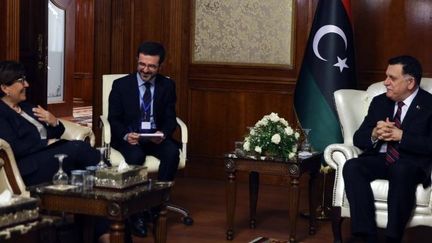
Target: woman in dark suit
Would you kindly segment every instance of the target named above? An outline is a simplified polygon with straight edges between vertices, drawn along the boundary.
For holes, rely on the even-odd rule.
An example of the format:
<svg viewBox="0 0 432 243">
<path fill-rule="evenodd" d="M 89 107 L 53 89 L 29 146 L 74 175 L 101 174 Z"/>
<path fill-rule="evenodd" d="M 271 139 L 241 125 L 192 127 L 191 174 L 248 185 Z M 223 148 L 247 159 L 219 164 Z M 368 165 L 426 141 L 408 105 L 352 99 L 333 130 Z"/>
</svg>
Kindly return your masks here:
<svg viewBox="0 0 432 243">
<path fill-rule="evenodd" d="M 67 172 L 73 169 L 85 169 L 85 166 L 96 165 L 100 157 L 99 152 L 83 141 L 73 141 L 59 140 L 65 129 L 61 122 L 52 114 L 40 106 L 35 106 L 25 101 L 26 99 L 26 89 L 30 86 L 25 76 L 25 71 L 22 64 L 12 61 L 4 61 L 0 63 L 0 131 L 0 137 L 5 140 L 10 144 L 16 158 L 18 167 L 25 183 L 28 186 L 50 181 L 58 169 L 58 160 L 53 156 L 57 154 L 66 154 L 67 156 L 63 163 L 63 169 Z"/>
<path fill-rule="evenodd" d="M 99 160 L 100 156 L 99 152 L 87 143 L 79 140 L 72 141 L 59 139 L 65 130 L 64 126 L 53 114 L 39 106 L 35 106 L 25 101 L 26 99 L 26 89 L 30 86 L 25 76 L 25 70 L 23 65 L 14 61 L 1 61 L 0 67 L 0 137 L 9 143 L 13 151 L 21 175 L 26 185 L 33 185 L 51 181 L 53 176 L 57 171 L 59 167 L 58 159 L 54 157 L 57 154 L 66 154 L 67 156 L 63 162 L 63 168 L 67 173 L 74 169 L 85 169 L 86 166 L 96 165 Z M 95 235 L 100 236 L 106 232 L 106 227 L 99 227 Z M 105 239 L 107 234 L 100 238 L 100 240 Z"/>
</svg>

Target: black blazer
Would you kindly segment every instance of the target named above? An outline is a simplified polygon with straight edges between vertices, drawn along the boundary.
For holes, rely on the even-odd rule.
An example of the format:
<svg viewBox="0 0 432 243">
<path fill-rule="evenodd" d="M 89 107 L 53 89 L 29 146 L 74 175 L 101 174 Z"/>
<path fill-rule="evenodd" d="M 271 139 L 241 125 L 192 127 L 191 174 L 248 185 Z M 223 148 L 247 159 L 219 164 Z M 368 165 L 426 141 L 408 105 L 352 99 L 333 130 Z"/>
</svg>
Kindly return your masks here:
<svg viewBox="0 0 432 243">
<path fill-rule="evenodd" d="M 403 131 L 403 135 L 399 145 L 400 158 L 407 159 L 421 168 L 426 173 L 428 182 L 430 184 L 430 177 L 432 162 L 432 95 L 423 89 L 419 89 L 418 93 L 415 97 L 410 106 L 401 125 Z M 381 141 L 375 144 L 372 143 L 371 138 L 372 131 L 379 120 L 385 120 L 386 117 L 393 118 L 394 108 L 395 102 L 386 97 L 385 93 L 374 98 L 369 107 L 368 113 L 360 127 L 354 135 L 354 145 L 365 151 L 363 155 L 373 154 L 377 154 L 383 142 Z"/>
<path fill-rule="evenodd" d="M 47 139 L 41 139 L 38 131 L 36 127 L 2 101 L 0 101 L 0 137 L 8 142 L 12 149 L 19 168 L 22 175 L 26 175 L 38 169 L 36 161 L 32 161 L 24 164 L 20 163 L 20 159 L 47 148 L 47 141 L 51 138 L 60 138 L 64 131 L 66 129 L 60 121 L 57 127 L 52 127 L 42 123 L 47 131 Z M 32 110 L 35 106 L 26 102 L 22 102 L 20 105 L 23 111 L 37 120 L 38 120 L 33 114 Z"/>
<path fill-rule="evenodd" d="M 140 120 L 141 115 L 140 106 L 139 87 L 138 89 L 137 73 L 135 72 L 114 81 L 109 97 L 108 119 L 110 123 L 112 136 L 112 143 L 114 146 L 122 142 L 125 135 L 130 132 L 133 127 L 136 127 Z M 156 77 L 153 98 L 153 114 L 156 126 L 156 130 L 159 130 L 163 132 L 167 138 L 171 137 L 177 126 L 175 109 L 176 99 L 175 85 L 174 81 L 164 76 L 158 74 Z"/>
</svg>

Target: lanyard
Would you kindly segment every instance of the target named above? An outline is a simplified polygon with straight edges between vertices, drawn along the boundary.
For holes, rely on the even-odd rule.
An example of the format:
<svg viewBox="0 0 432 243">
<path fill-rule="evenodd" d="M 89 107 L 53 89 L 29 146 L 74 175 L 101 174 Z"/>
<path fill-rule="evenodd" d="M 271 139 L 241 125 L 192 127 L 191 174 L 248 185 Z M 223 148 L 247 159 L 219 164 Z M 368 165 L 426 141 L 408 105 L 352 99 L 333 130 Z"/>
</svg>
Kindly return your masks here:
<svg viewBox="0 0 432 243">
<path fill-rule="evenodd" d="M 143 120 L 148 120 L 150 119 L 152 103 L 153 103 L 153 95 L 149 86 L 148 90 L 149 88 L 148 92 L 150 92 L 151 96 L 151 97 L 150 101 L 146 104 L 144 101 L 143 97 L 140 100 L 141 104 L 141 108 L 140 106 L 142 112 L 142 116 Z M 146 94 L 147 89 L 145 86 L 143 89 L 143 96 L 144 96 L 145 92 Z M 139 95 L 141 96 L 140 90 L 139 90 Z"/>
</svg>

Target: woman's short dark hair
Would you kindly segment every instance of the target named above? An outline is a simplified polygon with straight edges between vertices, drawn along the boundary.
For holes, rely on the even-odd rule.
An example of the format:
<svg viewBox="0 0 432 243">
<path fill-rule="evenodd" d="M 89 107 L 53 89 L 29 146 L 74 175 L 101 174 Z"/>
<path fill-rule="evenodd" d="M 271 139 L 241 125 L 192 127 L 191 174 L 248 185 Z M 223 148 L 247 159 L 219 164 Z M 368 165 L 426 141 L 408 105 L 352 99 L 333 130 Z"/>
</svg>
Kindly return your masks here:
<svg viewBox="0 0 432 243">
<path fill-rule="evenodd" d="M 165 58 L 165 50 L 164 46 L 161 43 L 148 41 L 143 43 L 138 47 L 137 52 L 137 57 L 141 54 L 155 56 L 159 56 L 159 64 L 162 64 Z"/>
<path fill-rule="evenodd" d="M 4 85 L 9 86 L 13 84 L 15 80 L 25 77 L 26 74 L 24 65 L 18 62 L 14 61 L 8 61 L 10 60 L 6 61 L 0 61 L 0 85 Z M 0 97 L 3 97 L 5 94 L 0 88 Z"/>
</svg>

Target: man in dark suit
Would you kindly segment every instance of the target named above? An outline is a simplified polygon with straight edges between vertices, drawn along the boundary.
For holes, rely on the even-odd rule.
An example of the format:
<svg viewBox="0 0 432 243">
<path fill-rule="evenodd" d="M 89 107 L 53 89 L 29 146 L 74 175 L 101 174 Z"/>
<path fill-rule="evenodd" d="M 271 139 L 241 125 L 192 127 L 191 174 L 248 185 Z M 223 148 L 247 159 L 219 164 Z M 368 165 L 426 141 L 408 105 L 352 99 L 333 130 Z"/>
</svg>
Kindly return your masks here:
<svg viewBox="0 0 432 243">
<path fill-rule="evenodd" d="M 109 104 L 108 119 L 111 125 L 112 139 L 112 146 L 116 149 L 120 151 L 125 158 L 127 163 L 142 165 L 146 155 L 153 155 L 161 161 L 158 173 L 158 180 L 166 181 L 170 181 L 174 179 L 179 161 L 179 155 L 178 144 L 172 139 L 172 135 L 177 126 L 175 106 L 176 100 L 175 85 L 174 81 L 162 75 L 158 74 L 165 57 L 165 50 L 161 44 L 153 42 L 145 42 L 138 48 L 137 55 L 137 72 L 131 74 L 114 81 L 109 98 Z M 154 133 L 161 134 L 161 137 L 145 138 L 140 136 L 140 133 Z M 151 92 L 151 99 L 150 103 L 145 105 L 143 99 L 147 89 Z"/>
<path fill-rule="evenodd" d="M 170 78 L 160 75 L 159 72 L 165 57 L 165 49 L 160 43 L 152 42 L 145 42 L 139 46 L 137 53 L 137 71 L 122 78 L 115 80 L 113 84 L 109 99 L 108 119 L 111 125 L 112 139 L 112 146 L 119 151 L 125 158 L 127 163 L 143 165 L 146 155 L 152 155 L 156 157 L 160 160 L 160 164 L 158 172 L 158 180 L 165 181 L 172 181 L 175 176 L 179 162 L 179 146 L 177 142 L 172 139 L 172 135 L 177 126 L 175 106 L 176 102 L 175 83 Z M 143 223 L 136 219 L 134 225 L 140 236 L 146 234 L 142 227 Z M 159 137 L 144 137 L 140 135 L 144 133 L 154 133 L 160 135 Z"/>
<path fill-rule="evenodd" d="M 419 87 L 422 74 L 421 64 L 412 56 L 398 56 L 389 60 L 384 83 L 388 92 L 377 96 L 372 100 L 366 117 L 354 136 L 354 145 L 365 151 L 360 157 L 347 161 L 343 169 L 343 174 L 346 193 L 350 206 L 351 221 L 353 234 L 361 237 L 368 242 L 377 242 L 377 228 L 375 220 L 375 212 L 374 199 L 370 184 L 374 179 L 385 179 L 389 181 L 388 200 L 388 220 L 386 232 L 387 242 L 400 242 L 406 225 L 411 215 L 414 206 L 416 188 L 419 183 L 423 183 L 425 187 L 430 185 L 432 150 L 432 95 Z"/>
</svg>

